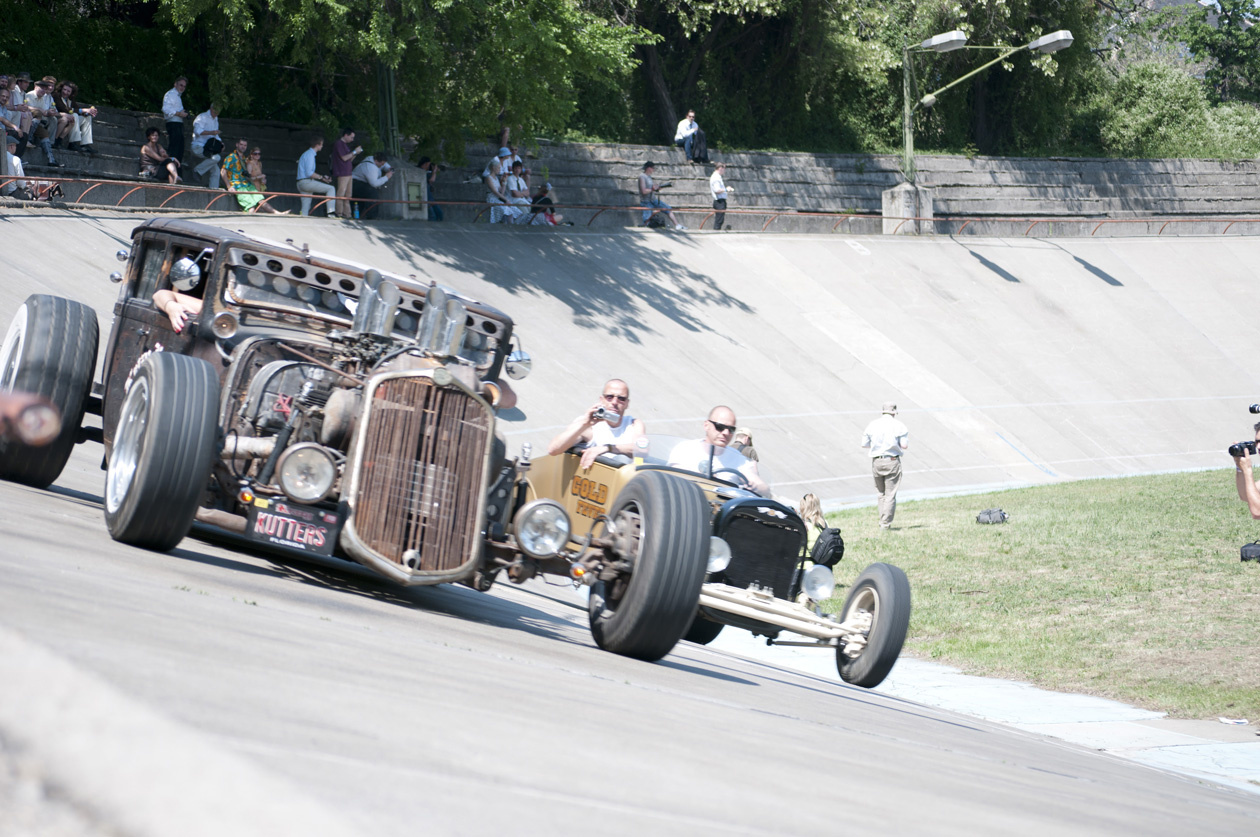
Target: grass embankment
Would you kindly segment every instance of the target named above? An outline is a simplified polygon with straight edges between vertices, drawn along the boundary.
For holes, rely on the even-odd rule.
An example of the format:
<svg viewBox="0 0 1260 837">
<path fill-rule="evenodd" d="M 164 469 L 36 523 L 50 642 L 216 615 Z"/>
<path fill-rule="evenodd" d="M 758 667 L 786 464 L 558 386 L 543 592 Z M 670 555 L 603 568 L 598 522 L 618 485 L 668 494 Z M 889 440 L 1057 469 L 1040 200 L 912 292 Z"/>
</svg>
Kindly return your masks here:
<svg viewBox="0 0 1260 837">
<path fill-rule="evenodd" d="M 1260 538 L 1260 521 L 1253 521 L 1235 494 L 1233 470 L 1088 481 L 952 498 L 899 503 L 893 530 L 879 531 L 874 508 L 855 509 L 827 516 L 831 525 L 843 528 L 847 554 L 837 569 L 836 610 L 848 585 L 867 564 L 882 560 L 904 568 L 913 590 L 913 613 L 906 650 L 915 656 L 957 666 L 968 673 L 1026 680 L 1044 688 L 1103 696 L 1187 718 L 1260 717 L 1260 563 L 1239 561 L 1240 545 Z M 1012 516 L 1004 525 L 978 525 L 974 518 L 982 508 L 1001 507 Z"/>
</svg>

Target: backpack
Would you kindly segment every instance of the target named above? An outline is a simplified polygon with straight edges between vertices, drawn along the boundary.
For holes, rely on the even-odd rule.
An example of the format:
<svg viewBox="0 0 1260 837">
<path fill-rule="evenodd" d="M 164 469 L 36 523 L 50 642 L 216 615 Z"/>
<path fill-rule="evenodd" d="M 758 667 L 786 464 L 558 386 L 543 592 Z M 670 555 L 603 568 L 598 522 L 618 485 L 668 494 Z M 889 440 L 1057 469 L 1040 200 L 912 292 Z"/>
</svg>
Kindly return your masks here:
<svg viewBox="0 0 1260 837">
<path fill-rule="evenodd" d="M 840 529 L 829 527 L 822 530 L 812 548 L 810 554 L 810 558 L 814 564 L 832 568 L 842 560 L 845 548 Z"/>
<path fill-rule="evenodd" d="M 978 514 L 976 519 L 977 523 L 988 524 L 1004 523 L 1009 519 L 1009 515 L 1000 508 L 992 508 L 984 510 Z"/>
<path fill-rule="evenodd" d="M 647 223 L 647 228 L 663 228 L 667 226 L 666 221 L 661 217 L 662 213 L 657 212 L 650 217 Z"/>
<path fill-rule="evenodd" d="M 1249 561 L 1255 561 L 1260 562 L 1260 542 L 1247 543 L 1241 547 L 1241 555 L 1240 560 L 1244 562 Z"/>
</svg>

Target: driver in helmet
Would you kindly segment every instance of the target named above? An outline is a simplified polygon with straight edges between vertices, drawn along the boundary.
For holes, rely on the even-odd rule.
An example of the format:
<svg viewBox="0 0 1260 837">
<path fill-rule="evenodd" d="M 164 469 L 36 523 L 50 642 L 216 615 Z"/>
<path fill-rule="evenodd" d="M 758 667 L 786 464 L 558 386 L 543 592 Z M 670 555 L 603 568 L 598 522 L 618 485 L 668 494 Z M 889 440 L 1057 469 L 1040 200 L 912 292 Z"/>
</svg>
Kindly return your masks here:
<svg viewBox="0 0 1260 837">
<path fill-rule="evenodd" d="M 736 416 L 731 408 L 719 405 L 712 409 L 703 425 L 705 435 L 703 439 L 685 441 L 675 446 L 669 456 L 667 465 L 739 484 L 747 483 L 747 487 L 763 497 L 771 496 L 769 487 L 759 474 L 758 463 L 747 458 L 729 445 L 736 430 Z"/>
<path fill-rule="evenodd" d="M 190 257 L 186 256 L 177 260 L 172 266 L 170 271 L 171 289 L 159 289 L 153 295 L 153 300 L 156 307 L 167 315 L 175 332 L 180 333 L 186 324 L 199 316 L 202 308 L 202 297 L 203 292 L 201 267 Z"/>
</svg>

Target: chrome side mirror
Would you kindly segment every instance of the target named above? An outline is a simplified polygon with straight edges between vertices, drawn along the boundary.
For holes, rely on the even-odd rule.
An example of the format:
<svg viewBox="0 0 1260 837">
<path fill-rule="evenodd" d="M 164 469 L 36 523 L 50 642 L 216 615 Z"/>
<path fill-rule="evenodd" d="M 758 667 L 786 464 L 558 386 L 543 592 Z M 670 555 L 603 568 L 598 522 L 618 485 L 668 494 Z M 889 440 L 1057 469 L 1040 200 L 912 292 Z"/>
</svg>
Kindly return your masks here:
<svg viewBox="0 0 1260 837">
<path fill-rule="evenodd" d="M 130 251 L 126 249 L 119 249 L 115 255 L 117 260 L 121 262 L 127 262 L 130 256 Z"/>
<path fill-rule="evenodd" d="M 522 349 L 516 348 L 508 355 L 505 366 L 507 375 L 514 380 L 521 380 L 528 376 L 532 368 L 532 360 L 529 354 Z"/>
<path fill-rule="evenodd" d="M 123 282 L 123 273 L 116 271 L 109 273 L 109 279 L 112 283 L 117 284 Z"/>
</svg>

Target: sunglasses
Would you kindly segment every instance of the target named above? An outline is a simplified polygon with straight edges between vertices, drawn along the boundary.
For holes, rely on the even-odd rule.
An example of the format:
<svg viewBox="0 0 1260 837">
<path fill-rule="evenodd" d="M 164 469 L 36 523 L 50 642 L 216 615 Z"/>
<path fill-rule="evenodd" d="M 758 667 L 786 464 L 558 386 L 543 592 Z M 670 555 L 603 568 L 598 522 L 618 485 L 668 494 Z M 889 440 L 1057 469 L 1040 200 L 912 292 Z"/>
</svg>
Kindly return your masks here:
<svg viewBox="0 0 1260 837">
<path fill-rule="evenodd" d="M 726 432 L 734 432 L 737 426 L 719 423 L 712 420 L 708 420 L 719 433 Z"/>
<path fill-rule="evenodd" d="M 621 403 L 625 403 L 629 401 L 629 397 L 624 395 L 608 394 L 603 394 L 603 399 L 611 401 L 615 400 Z"/>
</svg>

